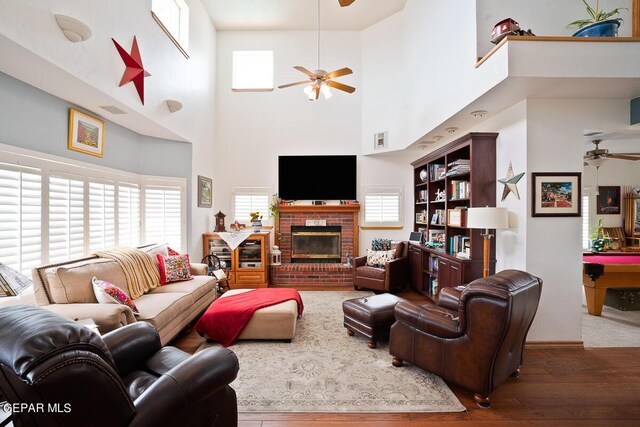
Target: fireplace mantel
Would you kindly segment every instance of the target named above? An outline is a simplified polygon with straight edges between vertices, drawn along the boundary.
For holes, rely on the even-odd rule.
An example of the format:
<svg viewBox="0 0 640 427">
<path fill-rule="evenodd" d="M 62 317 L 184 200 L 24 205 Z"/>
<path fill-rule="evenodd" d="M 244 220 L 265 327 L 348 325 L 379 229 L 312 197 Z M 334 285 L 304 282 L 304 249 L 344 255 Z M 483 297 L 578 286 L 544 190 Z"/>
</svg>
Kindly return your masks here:
<svg viewBox="0 0 640 427">
<path fill-rule="evenodd" d="M 321 213 L 328 212 L 326 213 L 345 212 L 354 212 L 357 214 L 360 210 L 360 204 L 348 204 L 346 205 L 279 205 L 279 212 L 289 212 L 293 213 L 302 212 L 316 212 Z"/>
</svg>

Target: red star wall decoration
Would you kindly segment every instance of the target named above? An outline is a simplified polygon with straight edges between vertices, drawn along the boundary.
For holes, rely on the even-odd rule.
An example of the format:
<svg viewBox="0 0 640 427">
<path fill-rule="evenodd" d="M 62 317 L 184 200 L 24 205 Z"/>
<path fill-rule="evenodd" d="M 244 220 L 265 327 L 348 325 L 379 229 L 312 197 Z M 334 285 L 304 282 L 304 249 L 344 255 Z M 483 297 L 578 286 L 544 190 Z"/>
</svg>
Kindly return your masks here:
<svg viewBox="0 0 640 427">
<path fill-rule="evenodd" d="M 125 70 L 119 85 L 120 87 L 130 82 L 133 82 L 143 105 L 144 105 L 144 78 L 151 75 L 144 69 L 135 35 L 132 43 L 131 54 L 124 50 L 120 44 L 116 40 L 112 38 L 112 40 L 116 47 L 122 59 L 126 66 Z"/>
</svg>

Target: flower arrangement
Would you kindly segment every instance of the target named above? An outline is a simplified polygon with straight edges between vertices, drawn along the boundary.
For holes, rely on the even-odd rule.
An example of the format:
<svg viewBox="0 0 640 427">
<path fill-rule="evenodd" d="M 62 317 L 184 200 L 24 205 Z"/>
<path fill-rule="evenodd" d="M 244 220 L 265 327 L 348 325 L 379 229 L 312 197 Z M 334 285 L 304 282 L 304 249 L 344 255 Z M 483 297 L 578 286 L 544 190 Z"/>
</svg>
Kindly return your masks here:
<svg viewBox="0 0 640 427">
<path fill-rule="evenodd" d="M 262 219 L 264 217 L 258 212 L 260 211 L 255 211 L 257 212 L 250 212 L 249 214 L 252 222 L 254 222 Z"/>
<path fill-rule="evenodd" d="M 608 20 L 610 18 L 615 15 L 619 14 L 621 10 L 629 10 L 626 8 L 616 8 L 608 12 L 599 9 L 599 4 L 598 0 L 596 0 L 594 9 L 585 1 L 587 0 L 582 0 L 586 7 L 589 17 L 585 19 L 577 20 L 567 25 L 567 27 L 576 27 L 580 29 L 588 25 Z M 616 18 L 621 21 L 621 18 Z"/>
</svg>

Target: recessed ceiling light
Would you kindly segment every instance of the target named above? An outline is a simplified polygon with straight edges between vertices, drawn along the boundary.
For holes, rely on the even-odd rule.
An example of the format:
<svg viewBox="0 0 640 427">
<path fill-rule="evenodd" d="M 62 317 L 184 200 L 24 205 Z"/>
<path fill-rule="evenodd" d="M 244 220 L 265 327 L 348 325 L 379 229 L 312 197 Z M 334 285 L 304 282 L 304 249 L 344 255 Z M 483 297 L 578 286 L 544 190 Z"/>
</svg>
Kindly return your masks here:
<svg viewBox="0 0 640 427">
<path fill-rule="evenodd" d="M 477 111 L 473 111 L 470 113 L 473 117 L 477 118 L 481 118 L 487 114 L 489 112 L 485 110 L 475 110 Z"/>
<path fill-rule="evenodd" d="M 455 127 L 447 127 L 449 128 L 445 128 L 445 131 L 451 134 L 455 133 L 459 128 Z"/>
<path fill-rule="evenodd" d="M 112 114 L 127 114 L 125 111 L 117 107 L 112 105 L 107 105 L 109 106 L 101 106 L 99 107 L 107 111 Z"/>
</svg>

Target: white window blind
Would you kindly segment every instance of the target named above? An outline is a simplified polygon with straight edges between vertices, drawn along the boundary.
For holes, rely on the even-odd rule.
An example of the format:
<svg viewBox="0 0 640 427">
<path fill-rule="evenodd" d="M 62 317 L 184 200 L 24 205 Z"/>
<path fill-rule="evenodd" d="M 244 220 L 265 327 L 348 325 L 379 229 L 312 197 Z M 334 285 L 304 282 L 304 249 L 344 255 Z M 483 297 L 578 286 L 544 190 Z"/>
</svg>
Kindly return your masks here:
<svg viewBox="0 0 640 427">
<path fill-rule="evenodd" d="M 182 251 L 182 234 L 181 187 L 173 187 L 145 186 L 144 190 L 145 206 L 145 243 L 166 243 L 175 250 Z"/>
<path fill-rule="evenodd" d="M 364 208 L 365 220 L 365 225 L 374 226 L 402 226 L 401 215 L 401 206 L 402 192 L 400 187 L 393 187 L 375 188 L 365 188 L 365 204 Z"/>
<path fill-rule="evenodd" d="M 268 221 L 269 217 L 269 203 L 270 193 L 269 189 L 253 188 L 255 189 L 243 188 L 245 189 L 237 188 L 233 194 L 234 220 L 243 223 L 248 223 L 250 220 L 249 212 L 259 212 L 263 217 L 263 221 Z"/>
<path fill-rule="evenodd" d="M 93 182 L 89 181 L 89 247 L 90 251 L 111 247 L 115 246 L 115 187 L 113 183 Z"/>
<path fill-rule="evenodd" d="M 50 176 L 49 181 L 49 262 L 54 263 L 84 256 L 85 252 L 84 247 L 84 183 L 81 177 L 74 177 Z"/>
<path fill-rule="evenodd" d="M 272 90 L 274 86 L 273 81 L 273 51 L 233 51 L 233 58 L 232 91 L 265 91 Z"/>
<path fill-rule="evenodd" d="M 589 210 L 589 195 L 583 195 L 582 198 L 582 249 L 589 249 L 590 233 L 590 228 L 589 217 L 590 219 Z"/>
<path fill-rule="evenodd" d="M 134 246 L 139 246 L 140 242 L 140 190 L 138 186 L 132 185 L 121 185 L 118 186 L 118 245 Z"/>
<path fill-rule="evenodd" d="M 0 165 L 0 262 L 28 276 L 31 269 L 41 264 L 41 176 L 39 170 L 30 168 L 26 169 Z"/>
</svg>

